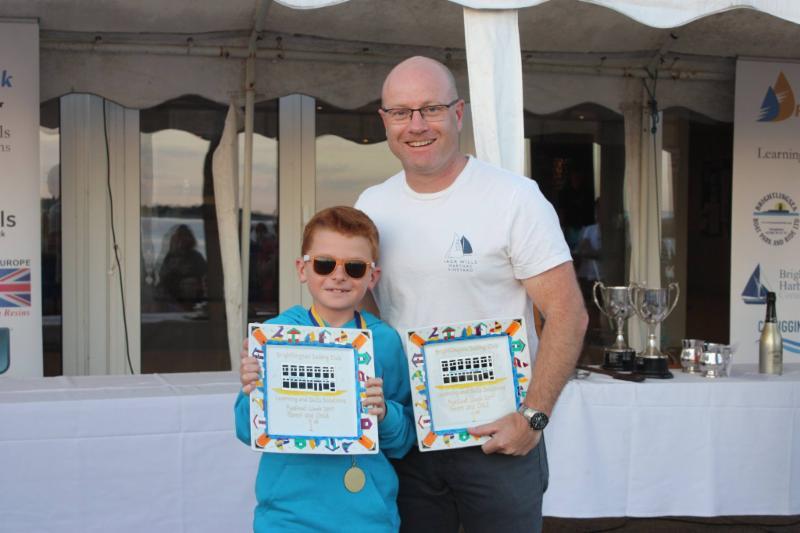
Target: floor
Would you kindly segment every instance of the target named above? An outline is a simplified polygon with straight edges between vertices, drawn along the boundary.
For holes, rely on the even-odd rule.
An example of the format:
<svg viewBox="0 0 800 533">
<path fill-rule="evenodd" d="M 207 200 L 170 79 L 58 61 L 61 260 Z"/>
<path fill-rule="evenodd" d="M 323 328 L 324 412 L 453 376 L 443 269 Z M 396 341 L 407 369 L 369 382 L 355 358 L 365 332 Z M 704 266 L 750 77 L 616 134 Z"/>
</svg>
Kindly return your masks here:
<svg viewBox="0 0 800 533">
<path fill-rule="evenodd" d="M 655 533 L 684 532 L 693 533 L 698 532 L 761 533 L 765 532 L 786 533 L 800 531 L 800 515 L 792 516 L 743 516 L 704 518 L 692 517 L 630 518 L 572 519 L 545 517 L 543 533 L 573 533 L 638 532 Z"/>
</svg>

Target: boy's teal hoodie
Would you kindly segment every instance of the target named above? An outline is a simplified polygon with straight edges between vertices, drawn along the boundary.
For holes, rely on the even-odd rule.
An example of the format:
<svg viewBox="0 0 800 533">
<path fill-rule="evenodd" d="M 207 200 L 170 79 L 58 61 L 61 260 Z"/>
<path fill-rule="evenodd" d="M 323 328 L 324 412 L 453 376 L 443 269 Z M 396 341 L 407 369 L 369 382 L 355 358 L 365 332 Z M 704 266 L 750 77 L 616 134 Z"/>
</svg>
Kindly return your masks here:
<svg viewBox="0 0 800 533">
<path fill-rule="evenodd" d="M 366 472 L 365 488 L 356 494 L 345 489 L 343 478 L 353 459 L 349 456 L 262 453 L 255 485 L 257 503 L 254 519 L 254 532 L 343 531 L 396 532 L 400 522 L 396 502 L 399 481 L 387 458 L 402 458 L 416 441 L 412 412 L 407 364 L 400 339 L 396 331 L 373 315 L 363 311 L 362 315 L 373 334 L 376 376 L 382 378 L 386 405 L 386 417 L 379 424 L 379 454 L 356 456 L 357 464 Z M 249 401 L 240 391 L 234 407 L 237 437 L 249 446 L 250 442 Z M 266 323 L 312 325 L 307 309 L 296 305 Z M 349 328 L 358 327 L 351 320 L 342 327 Z"/>
</svg>

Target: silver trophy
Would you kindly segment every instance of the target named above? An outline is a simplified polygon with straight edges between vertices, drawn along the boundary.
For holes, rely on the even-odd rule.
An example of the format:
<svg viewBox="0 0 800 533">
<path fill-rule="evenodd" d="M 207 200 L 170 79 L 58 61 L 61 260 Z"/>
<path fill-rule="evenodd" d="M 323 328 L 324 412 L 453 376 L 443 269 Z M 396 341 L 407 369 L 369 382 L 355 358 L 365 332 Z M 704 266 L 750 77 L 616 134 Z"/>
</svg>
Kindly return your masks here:
<svg viewBox="0 0 800 533">
<path fill-rule="evenodd" d="M 657 325 L 666 319 L 676 305 L 679 297 L 679 288 L 677 282 L 669 283 L 668 288 L 645 288 L 637 286 L 632 287 L 631 296 L 631 303 L 637 315 L 648 325 L 649 333 L 646 347 L 637 357 L 637 371 L 647 377 L 664 378 L 674 377 L 668 369 L 668 357 L 659 348 L 655 332 Z"/>
<path fill-rule="evenodd" d="M 693 374 L 698 372 L 698 365 L 700 357 L 703 353 L 705 344 L 706 344 L 703 340 L 695 339 L 682 339 L 682 351 L 680 356 L 682 369 L 683 373 L 689 373 Z"/>
<path fill-rule="evenodd" d="M 722 344 L 706 342 L 703 350 L 698 359 L 698 371 L 704 377 L 714 378 L 721 377 L 726 377 L 730 375 L 730 368 L 732 356 L 732 350 L 731 346 Z"/>
<path fill-rule="evenodd" d="M 614 322 L 616 330 L 616 339 L 612 345 L 604 349 L 604 362 L 602 367 L 611 370 L 634 371 L 636 366 L 636 352 L 628 346 L 624 336 L 625 321 L 634 313 L 630 294 L 632 287 L 628 286 L 606 286 L 600 281 L 596 281 L 593 286 L 592 293 L 594 303 L 602 313 Z M 598 298 L 598 288 L 601 296 L 602 304 Z"/>
</svg>

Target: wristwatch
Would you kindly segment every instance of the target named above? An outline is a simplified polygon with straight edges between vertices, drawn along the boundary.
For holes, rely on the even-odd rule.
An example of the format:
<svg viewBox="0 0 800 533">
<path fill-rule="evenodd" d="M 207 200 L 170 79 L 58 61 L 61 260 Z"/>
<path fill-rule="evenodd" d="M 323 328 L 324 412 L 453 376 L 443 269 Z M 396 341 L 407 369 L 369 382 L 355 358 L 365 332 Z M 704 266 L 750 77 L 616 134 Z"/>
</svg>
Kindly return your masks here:
<svg viewBox="0 0 800 533">
<path fill-rule="evenodd" d="M 522 403 L 516 411 L 528 421 L 529 425 L 532 430 L 541 431 L 547 426 L 549 419 L 545 413 L 538 411 Z"/>
</svg>

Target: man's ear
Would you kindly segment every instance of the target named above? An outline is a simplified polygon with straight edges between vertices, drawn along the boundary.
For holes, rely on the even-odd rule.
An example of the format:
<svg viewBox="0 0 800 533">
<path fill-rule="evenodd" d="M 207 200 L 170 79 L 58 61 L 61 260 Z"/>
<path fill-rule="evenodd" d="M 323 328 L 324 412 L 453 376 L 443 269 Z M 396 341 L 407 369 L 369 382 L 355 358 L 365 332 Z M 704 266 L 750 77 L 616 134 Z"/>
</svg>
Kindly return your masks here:
<svg viewBox="0 0 800 533">
<path fill-rule="evenodd" d="M 463 123 L 463 117 L 465 110 L 465 102 L 462 98 L 454 105 L 457 117 L 457 125 L 459 133 L 462 129 Z"/>
<path fill-rule="evenodd" d="M 305 270 L 306 266 L 306 262 L 303 261 L 302 258 L 298 258 L 295 262 L 298 278 L 301 283 L 307 283 L 307 278 Z"/>
</svg>

